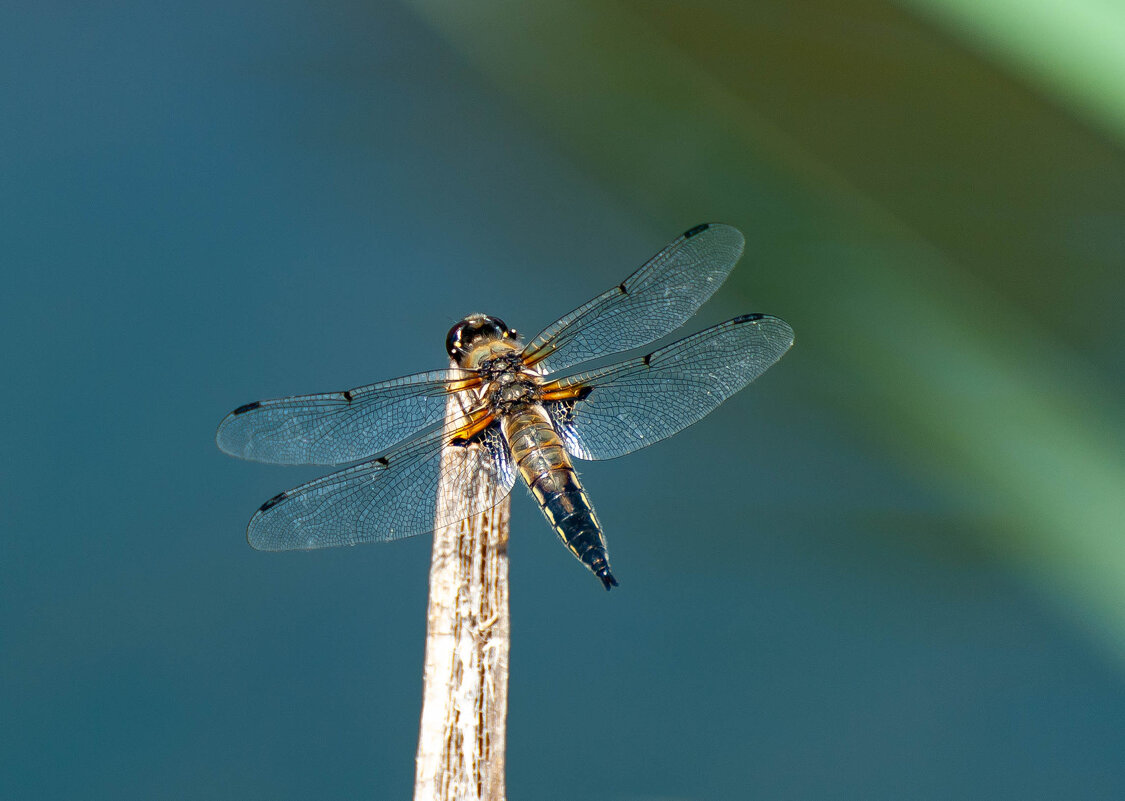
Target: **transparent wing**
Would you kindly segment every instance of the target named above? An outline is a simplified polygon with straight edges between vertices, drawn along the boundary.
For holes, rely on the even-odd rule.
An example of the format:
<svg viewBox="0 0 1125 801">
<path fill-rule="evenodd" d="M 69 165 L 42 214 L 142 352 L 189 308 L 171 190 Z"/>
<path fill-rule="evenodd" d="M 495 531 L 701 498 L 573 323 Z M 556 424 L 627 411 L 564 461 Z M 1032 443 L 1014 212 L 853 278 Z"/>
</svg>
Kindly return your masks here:
<svg viewBox="0 0 1125 801">
<path fill-rule="evenodd" d="M 247 533 L 248 541 L 256 550 L 298 550 L 394 540 L 432 531 L 488 509 L 507 496 L 516 480 L 505 441 L 495 423 L 465 447 L 446 446 L 448 434 L 437 428 L 370 461 L 332 474 L 271 498 L 252 516 Z M 486 503 L 479 494 L 467 491 L 487 480 L 494 488 Z M 439 500 L 438 487 L 446 490 Z"/>
<path fill-rule="evenodd" d="M 684 233 L 623 282 L 570 313 L 541 332 L 524 350 L 524 361 L 530 364 L 538 363 L 544 373 L 555 372 L 594 358 L 630 350 L 661 338 L 682 325 L 722 284 L 743 252 L 744 238 L 736 228 L 720 224 L 703 224 Z"/>
<path fill-rule="evenodd" d="M 545 404 L 569 452 L 580 459 L 596 460 L 616 458 L 666 438 L 697 422 L 775 363 L 793 344 L 793 331 L 785 321 L 775 317 L 754 314 L 742 316 L 697 333 L 647 355 L 601 369 L 553 381 L 544 387 L 544 393 L 574 391 L 578 394 L 569 400 L 551 401 Z"/>
<path fill-rule="evenodd" d="M 278 464 L 336 465 L 370 457 L 417 432 L 442 420 L 446 401 L 453 383 L 471 378 L 474 373 L 449 369 L 412 375 L 347 391 L 299 396 L 254 402 L 237 408 L 221 422 L 216 435 L 218 447 L 228 454 L 245 459 Z"/>
</svg>

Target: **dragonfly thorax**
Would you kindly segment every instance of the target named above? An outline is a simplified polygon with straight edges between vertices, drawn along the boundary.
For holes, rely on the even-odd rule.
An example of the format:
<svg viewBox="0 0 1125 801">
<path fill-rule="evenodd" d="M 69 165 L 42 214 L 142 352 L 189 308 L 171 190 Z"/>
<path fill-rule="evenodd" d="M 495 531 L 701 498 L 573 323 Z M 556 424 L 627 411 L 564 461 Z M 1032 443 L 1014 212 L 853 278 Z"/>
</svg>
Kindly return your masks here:
<svg viewBox="0 0 1125 801">
<path fill-rule="evenodd" d="M 501 416 L 512 413 L 516 409 L 540 402 L 541 398 L 538 376 L 524 367 L 517 351 L 483 361 L 479 370 L 485 381 L 483 395 L 494 415 Z"/>
</svg>

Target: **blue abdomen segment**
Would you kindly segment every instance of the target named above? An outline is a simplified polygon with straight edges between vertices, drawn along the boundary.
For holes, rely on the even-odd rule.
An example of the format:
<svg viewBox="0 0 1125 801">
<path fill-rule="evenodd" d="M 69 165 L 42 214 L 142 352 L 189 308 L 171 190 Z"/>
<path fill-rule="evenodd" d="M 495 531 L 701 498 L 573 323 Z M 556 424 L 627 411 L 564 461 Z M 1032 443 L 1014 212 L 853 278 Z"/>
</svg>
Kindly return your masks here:
<svg viewBox="0 0 1125 801">
<path fill-rule="evenodd" d="M 503 422 L 503 428 L 518 469 L 540 505 L 546 517 L 566 547 L 601 580 L 607 590 L 618 583 L 611 573 L 604 537 L 593 509 L 581 486 L 560 439 L 542 407 L 533 406 L 508 416 Z"/>
<path fill-rule="evenodd" d="M 594 511 L 580 485 L 573 469 L 566 467 L 554 469 L 541 475 L 531 487 L 548 519 L 567 548 L 599 578 L 607 589 L 618 584 L 610 571 L 604 537 Z"/>
</svg>

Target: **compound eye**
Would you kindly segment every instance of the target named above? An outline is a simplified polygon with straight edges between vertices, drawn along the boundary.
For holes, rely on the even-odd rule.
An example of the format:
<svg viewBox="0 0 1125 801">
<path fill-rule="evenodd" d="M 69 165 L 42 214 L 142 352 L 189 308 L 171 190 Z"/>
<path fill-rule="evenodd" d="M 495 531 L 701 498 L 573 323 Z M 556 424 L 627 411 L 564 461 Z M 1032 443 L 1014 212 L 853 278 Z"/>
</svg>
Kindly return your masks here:
<svg viewBox="0 0 1125 801">
<path fill-rule="evenodd" d="M 447 351 L 450 355 L 455 357 L 459 352 L 462 342 L 462 336 L 464 329 L 464 323 L 462 322 L 454 326 L 447 335 L 446 346 Z"/>
<path fill-rule="evenodd" d="M 499 318 L 491 317 L 489 320 L 489 325 L 495 336 L 500 337 L 504 337 L 507 333 L 509 329 L 506 323 Z"/>
</svg>

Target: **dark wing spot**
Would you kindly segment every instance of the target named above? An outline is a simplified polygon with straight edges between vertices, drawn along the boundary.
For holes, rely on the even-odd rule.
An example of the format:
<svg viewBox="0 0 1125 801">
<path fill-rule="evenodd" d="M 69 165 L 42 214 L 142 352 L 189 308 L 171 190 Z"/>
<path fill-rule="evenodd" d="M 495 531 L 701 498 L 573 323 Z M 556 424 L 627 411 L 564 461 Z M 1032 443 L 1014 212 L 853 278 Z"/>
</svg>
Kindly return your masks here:
<svg viewBox="0 0 1125 801">
<path fill-rule="evenodd" d="M 287 495 L 287 492 L 282 492 L 263 503 L 258 512 L 264 512 L 275 506 L 282 501 L 286 499 Z"/>
<path fill-rule="evenodd" d="M 593 392 L 593 387 L 585 386 L 580 388 L 574 397 L 576 401 L 585 399 Z"/>
<path fill-rule="evenodd" d="M 684 238 L 690 238 L 705 230 L 709 229 L 709 224 L 704 223 L 696 226 L 690 229 L 683 234 Z"/>
<path fill-rule="evenodd" d="M 627 294 L 628 292 L 627 288 L 624 282 L 623 282 L 617 286 L 621 294 Z"/>
<path fill-rule="evenodd" d="M 650 366 L 650 361 L 653 354 L 649 353 L 644 356 L 642 360 L 644 365 Z"/>
<path fill-rule="evenodd" d="M 742 315 L 733 319 L 731 323 L 738 324 L 756 321 L 761 319 L 766 315 L 759 313 L 753 313 L 751 314 Z"/>
<path fill-rule="evenodd" d="M 385 467 L 389 465 L 389 460 L 385 457 L 380 457 L 376 459 L 375 458 L 374 462 L 380 464 Z"/>
<path fill-rule="evenodd" d="M 468 437 L 457 436 L 450 440 L 448 444 L 455 447 L 466 447 L 470 445 L 481 443 L 483 441 L 484 433 L 495 426 L 491 425 L 483 429 Z"/>
<path fill-rule="evenodd" d="M 236 408 L 232 413 L 234 415 L 240 415 L 258 408 L 262 405 L 260 401 L 256 401 Z"/>
<path fill-rule="evenodd" d="M 351 390 L 347 390 L 342 393 L 344 400 L 350 403 L 353 399 L 353 394 Z"/>
</svg>

